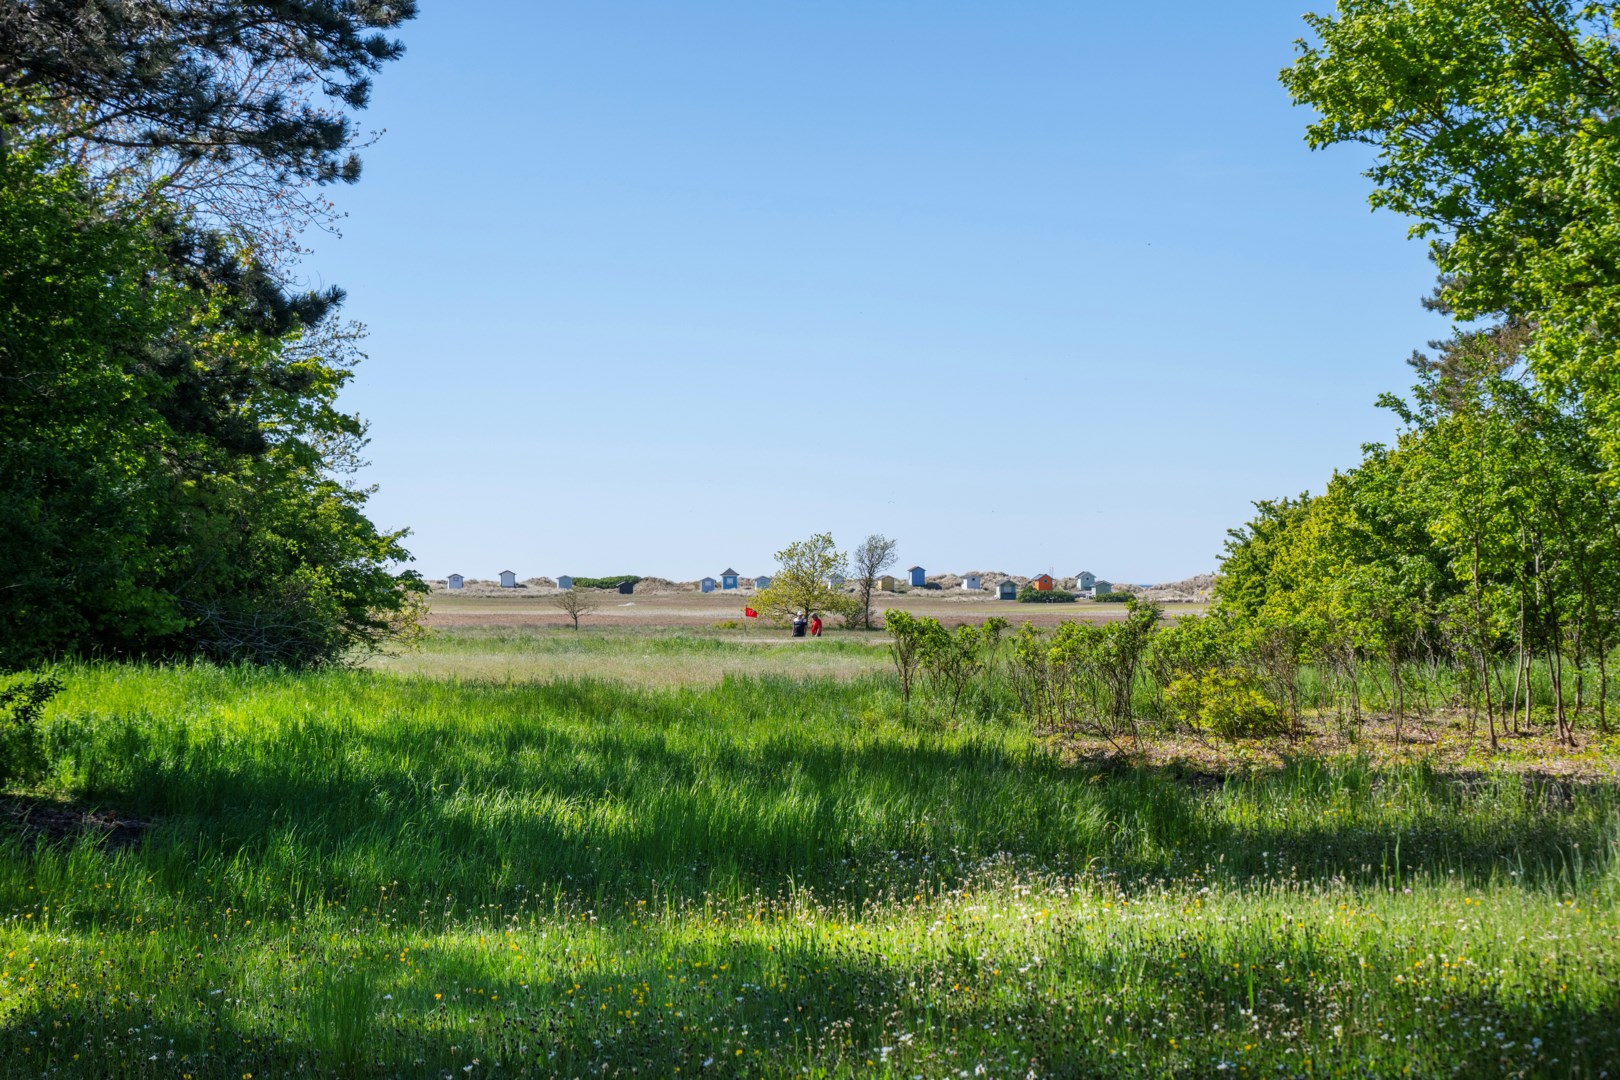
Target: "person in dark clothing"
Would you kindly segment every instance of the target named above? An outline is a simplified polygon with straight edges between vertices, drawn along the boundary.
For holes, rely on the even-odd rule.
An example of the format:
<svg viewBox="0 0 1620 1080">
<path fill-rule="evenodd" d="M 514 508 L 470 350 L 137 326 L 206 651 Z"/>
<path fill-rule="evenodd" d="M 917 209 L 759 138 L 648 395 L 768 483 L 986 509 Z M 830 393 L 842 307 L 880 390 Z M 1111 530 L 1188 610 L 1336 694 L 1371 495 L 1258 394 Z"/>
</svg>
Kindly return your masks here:
<svg viewBox="0 0 1620 1080">
<path fill-rule="evenodd" d="M 806 633 L 807 621 L 803 614 L 795 614 L 791 624 L 792 628 L 792 636 L 797 637 L 804 637 Z"/>
</svg>

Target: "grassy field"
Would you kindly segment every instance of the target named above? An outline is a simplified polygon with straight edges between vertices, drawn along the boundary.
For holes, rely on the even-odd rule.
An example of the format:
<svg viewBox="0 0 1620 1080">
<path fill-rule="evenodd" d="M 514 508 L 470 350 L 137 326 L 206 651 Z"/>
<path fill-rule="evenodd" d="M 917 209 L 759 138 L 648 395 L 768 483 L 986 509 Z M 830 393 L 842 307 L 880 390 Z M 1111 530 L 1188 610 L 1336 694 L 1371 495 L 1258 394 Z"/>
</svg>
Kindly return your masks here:
<svg viewBox="0 0 1620 1080">
<path fill-rule="evenodd" d="M 14 803 L 59 818 L 96 807 L 138 821 L 117 839 L 7 832 L 0 858 L 0 1069 L 9 1075 L 256 1077 L 285 1075 L 538 1076 L 1601 1076 L 1620 1060 L 1620 791 L 1608 783 L 1304 756 L 1229 777 L 1070 762 L 999 714 L 948 726 L 902 719 L 895 682 L 866 644 L 829 641 L 768 646 L 686 635 L 486 632 L 438 635 L 423 654 L 367 670 L 298 675 L 207 668 L 71 667 L 48 721 L 58 766 L 46 788 Z"/>
<path fill-rule="evenodd" d="M 667 631 L 590 626 L 578 632 L 496 625 L 456 627 L 437 634 L 428 648 L 372 659 L 371 668 L 396 674 L 505 682 L 587 678 L 650 686 L 714 684 L 727 677 L 781 676 L 843 679 L 885 673 L 891 668 L 884 639 L 879 635 L 830 633 L 824 640 L 794 639 L 780 631 L 753 629 Z"/>
</svg>

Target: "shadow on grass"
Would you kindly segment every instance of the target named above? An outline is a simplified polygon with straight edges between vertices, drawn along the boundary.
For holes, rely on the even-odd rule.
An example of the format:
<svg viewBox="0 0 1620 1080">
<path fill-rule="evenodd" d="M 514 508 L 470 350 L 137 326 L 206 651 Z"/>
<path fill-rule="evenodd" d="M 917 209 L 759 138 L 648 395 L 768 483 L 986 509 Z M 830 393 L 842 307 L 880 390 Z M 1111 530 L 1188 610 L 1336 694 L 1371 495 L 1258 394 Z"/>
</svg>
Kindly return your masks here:
<svg viewBox="0 0 1620 1080">
<path fill-rule="evenodd" d="M 1460 785 L 1417 766 L 1381 771 L 1359 763 L 1296 762 L 1277 772 L 1214 784 L 1181 782 L 1175 769 L 1066 766 L 1002 729 L 923 733 L 868 720 L 893 704 L 884 685 L 735 680 L 705 692 L 653 692 L 585 681 L 506 689 L 435 687 L 426 702 L 396 701 L 382 723 L 358 721 L 377 705 L 357 695 L 353 715 L 297 714 L 257 733 L 115 716 L 63 730 L 85 798 L 162 821 L 135 858 L 177 892 L 250 862 L 268 896 L 279 881 L 297 902 L 365 896 L 387 887 L 395 896 L 452 897 L 463 908 L 507 902 L 518 892 L 566 896 L 608 911 L 627 898 L 701 899 L 704 895 L 773 895 L 808 886 L 833 902 L 866 903 L 902 890 L 949 888 L 998 868 L 1033 874 L 1105 870 L 1127 887 L 1197 874 L 1237 882 L 1277 878 L 1386 884 L 1414 873 L 1565 889 L 1608 866 L 1620 805 L 1615 788 L 1595 787 L 1554 797 L 1516 777 Z"/>
</svg>

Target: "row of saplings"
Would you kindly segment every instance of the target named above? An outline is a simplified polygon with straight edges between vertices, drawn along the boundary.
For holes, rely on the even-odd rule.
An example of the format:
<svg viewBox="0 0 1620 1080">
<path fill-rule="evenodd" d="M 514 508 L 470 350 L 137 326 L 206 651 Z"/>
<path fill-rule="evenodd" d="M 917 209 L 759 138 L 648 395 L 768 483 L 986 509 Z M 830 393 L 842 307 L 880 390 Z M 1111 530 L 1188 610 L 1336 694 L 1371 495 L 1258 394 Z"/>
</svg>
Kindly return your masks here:
<svg viewBox="0 0 1620 1080">
<path fill-rule="evenodd" d="M 1101 737 L 1119 747 L 1144 735 L 1144 726 L 1159 730 L 1191 730 L 1228 738 L 1254 738 L 1299 731 L 1298 695 L 1289 688 L 1269 685 L 1277 679 L 1261 664 L 1241 657 L 1221 620 L 1192 616 L 1165 623 L 1159 605 L 1130 599 L 1123 618 L 1103 623 L 1064 622 L 1049 631 L 1026 624 L 1015 630 L 1001 617 L 947 629 L 937 619 L 892 609 L 883 615 L 907 713 L 915 703 L 948 720 L 1016 708 L 1039 732 Z"/>
</svg>

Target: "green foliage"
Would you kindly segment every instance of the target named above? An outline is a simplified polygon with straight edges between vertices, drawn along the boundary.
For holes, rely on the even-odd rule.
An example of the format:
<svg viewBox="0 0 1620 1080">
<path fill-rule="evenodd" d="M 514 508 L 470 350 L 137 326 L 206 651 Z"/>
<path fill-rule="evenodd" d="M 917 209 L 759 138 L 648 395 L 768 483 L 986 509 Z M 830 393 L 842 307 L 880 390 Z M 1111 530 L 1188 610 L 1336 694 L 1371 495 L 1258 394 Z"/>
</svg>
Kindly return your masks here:
<svg viewBox="0 0 1620 1080">
<path fill-rule="evenodd" d="M 1132 594 L 1118 591 L 1095 594 L 1093 598 L 1095 602 L 1104 603 L 1125 603 L 1131 598 Z"/>
<path fill-rule="evenodd" d="M 41 720 L 46 704 L 64 689 L 64 684 L 53 676 L 36 677 L 15 680 L 0 690 L 0 786 L 38 780 L 45 772 L 48 762 Z"/>
<path fill-rule="evenodd" d="M 1412 234 L 1427 237 L 1442 276 L 1437 305 L 1467 320 L 1488 319 L 1535 330 L 1522 344 L 1522 356 L 1546 391 L 1591 413 L 1608 467 L 1620 464 L 1620 280 L 1620 127 L 1614 120 L 1620 83 L 1620 48 L 1611 31 L 1616 5 L 1553 0 L 1343 0 L 1334 14 L 1306 17 L 1316 40 L 1300 43 L 1297 60 L 1281 77 L 1295 101 L 1317 112 L 1307 137 L 1313 147 L 1359 142 L 1374 147 L 1372 204 L 1415 218 Z"/>
<path fill-rule="evenodd" d="M 934 642 L 944 631 L 936 619 L 916 616 L 902 609 L 888 609 L 883 614 L 884 628 L 891 638 L 890 651 L 900 683 L 902 705 L 909 705 L 918 673 Z"/>
<path fill-rule="evenodd" d="M 1244 617 L 1255 618 L 1263 608 L 1270 591 L 1280 581 L 1274 572 L 1277 559 L 1287 549 L 1292 530 L 1302 522 L 1309 511 L 1310 496 L 1302 493 L 1298 499 L 1264 500 L 1254 503 L 1257 514 L 1246 526 L 1229 530 L 1215 589 L 1216 598 L 1224 609 Z"/>
<path fill-rule="evenodd" d="M 1113 740 L 1122 735 L 1137 736 L 1137 693 L 1142 675 L 1152 676 L 1152 670 L 1145 667 L 1162 613 L 1158 605 L 1138 602 L 1134 597 L 1127 603 L 1127 617 L 1105 623 L 1063 622 L 1048 634 L 1027 624 L 1014 637 L 1010 675 L 1022 712 L 1038 729 L 1094 735 Z"/>
<path fill-rule="evenodd" d="M 756 595 L 754 605 L 763 617 L 778 620 L 790 619 L 796 614 L 821 614 L 826 618 L 840 615 L 848 623 L 860 609 L 857 599 L 828 584 L 830 579 L 848 577 L 847 557 L 838 551 L 830 533 L 822 533 L 792 544 L 774 555 L 779 568 L 771 578 L 771 584 Z"/>
<path fill-rule="evenodd" d="M 1620 632 L 1620 616 L 1606 598 L 1620 588 L 1620 507 L 1591 418 L 1469 360 L 1490 344 L 1459 334 L 1442 365 L 1422 366 L 1413 401 L 1385 400 L 1408 424 L 1395 447 L 1368 446 L 1358 467 L 1335 475 L 1319 498 L 1265 505 L 1249 529 L 1234 531 L 1217 589 L 1217 606 L 1273 695 L 1299 714 L 1295 673 L 1300 664 L 1316 665 L 1327 676 L 1334 707 L 1352 727 L 1362 720 L 1362 670 L 1371 664 L 1386 673 L 1397 725 L 1408 713 L 1408 689 L 1426 665 L 1445 663 L 1465 670 L 1463 703 L 1494 745 L 1501 725 L 1520 729 L 1532 721 L 1527 675 L 1532 658 L 1542 657 L 1555 678 L 1553 728 L 1567 744 L 1581 715 L 1608 731 L 1608 662 Z M 1509 684 L 1495 674 L 1504 661 L 1517 671 Z"/>
<path fill-rule="evenodd" d="M 27 666 L 79 643 L 115 651 L 126 642 L 175 632 L 185 624 L 175 598 L 155 586 L 167 555 L 149 541 L 163 527 L 176 487 L 159 459 L 170 432 L 149 401 L 165 391 L 161 381 L 137 366 L 144 345 L 191 319 L 195 310 L 183 291 L 152 275 L 158 261 L 152 242 L 141 230 L 99 216 L 82 183 L 70 172 L 49 170 L 43 149 L 28 146 L 0 160 L 0 307 L 0 553 L 7 565 L 8 586 L 0 591 L 0 616 L 8 630 L 0 639 L 0 669 Z"/>
<path fill-rule="evenodd" d="M 1032 584 L 1027 584 L 1019 590 L 1016 601 L 1024 603 L 1068 603 L 1075 602 L 1077 598 L 1074 593 L 1060 589 L 1055 588 L 1045 591 L 1036 590 Z"/>
<path fill-rule="evenodd" d="M 1256 674 L 1241 669 L 1223 670 L 1212 669 L 1199 674 L 1180 674 L 1165 687 L 1165 696 L 1179 718 L 1193 728 L 1205 729 L 1225 738 L 1252 738 L 1281 734 L 1288 728 L 1283 708 L 1266 695 Z"/>
<path fill-rule="evenodd" d="M 574 588 L 613 590 L 626 583 L 633 585 L 640 583 L 644 578 L 634 575 L 621 575 L 604 577 L 574 577 L 573 582 Z"/>
<path fill-rule="evenodd" d="M 0 593 L 0 616 L 13 630 L 0 639 L 0 669 L 68 654 L 205 656 L 220 660 L 305 665 L 334 662 L 409 629 L 424 588 L 414 573 L 395 574 L 389 567 L 408 558 L 400 532 L 380 532 L 363 514 L 368 493 L 341 478 L 364 443 L 364 425 L 335 406 L 350 369 L 305 348 L 294 318 L 281 337 L 261 332 L 263 307 L 251 296 L 200 287 L 163 252 L 164 221 L 115 211 L 73 170 L 56 167 L 41 143 L 28 141 L 0 157 L 0 323 L 0 549 L 15 577 Z M 218 400 L 195 390 L 229 388 Z"/>
</svg>

